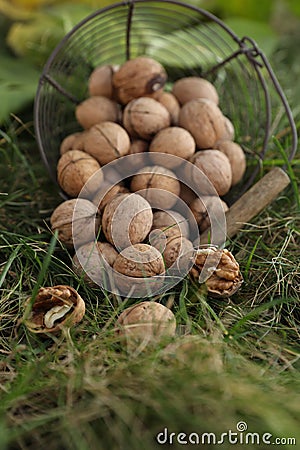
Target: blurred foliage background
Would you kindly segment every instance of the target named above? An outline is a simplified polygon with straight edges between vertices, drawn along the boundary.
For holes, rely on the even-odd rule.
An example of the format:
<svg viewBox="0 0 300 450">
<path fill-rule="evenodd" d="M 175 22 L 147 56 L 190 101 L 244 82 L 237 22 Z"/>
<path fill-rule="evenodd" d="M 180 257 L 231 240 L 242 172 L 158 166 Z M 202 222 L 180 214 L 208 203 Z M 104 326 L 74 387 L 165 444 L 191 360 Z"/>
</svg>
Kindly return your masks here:
<svg viewBox="0 0 300 450">
<path fill-rule="evenodd" d="M 43 66 L 54 49 L 66 33 L 70 31 L 78 22 L 96 10 L 116 2 L 109 0 L 74 0 L 70 1 L 56 0 L 0 0 L 0 126 L 9 121 L 12 115 L 21 113 L 22 109 L 33 103 L 39 77 Z M 296 0 L 260 0 L 259 4 L 256 0 L 191 0 L 187 2 L 208 10 L 219 17 L 241 37 L 247 35 L 253 38 L 274 64 L 282 62 L 286 65 L 293 65 L 292 73 L 297 75 L 300 71 L 300 57 L 297 57 L 300 40 L 300 2 Z M 300 95 L 300 86 L 292 96 Z"/>
</svg>

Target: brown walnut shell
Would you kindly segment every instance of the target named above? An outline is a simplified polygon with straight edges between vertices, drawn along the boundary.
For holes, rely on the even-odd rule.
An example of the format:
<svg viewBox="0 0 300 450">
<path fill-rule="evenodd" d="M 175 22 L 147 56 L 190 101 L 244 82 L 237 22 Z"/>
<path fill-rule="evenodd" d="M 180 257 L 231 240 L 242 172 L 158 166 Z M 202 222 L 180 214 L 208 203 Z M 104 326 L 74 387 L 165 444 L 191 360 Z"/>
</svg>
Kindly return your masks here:
<svg viewBox="0 0 300 450">
<path fill-rule="evenodd" d="M 93 203 L 86 199 L 77 198 L 65 201 L 56 207 L 52 214 L 50 219 L 51 227 L 53 232 L 58 231 L 58 239 L 68 247 L 73 247 L 75 238 L 79 246 L 88 242 L 93 241 L 98 231 L 100 223 L 98 215 L 98 210 Z M 73 219 L 74 210 L 76 214 L 76 220 Z"/>
<path fill-rule="evenodd" d="M 119 120 L 120 112 L 119 105 L 114 101 L 103 96 L 94 96 L 88 98 L 79 104 L 76 108 L 75 112 L 76 118 L 79 123 L 84 129 L 88 129 L 95 125 L 105 121 L 117 122 Z"/>
<path fill-rule="evenodd" d="M 151 140 L 155 134 L 162 129 L 170 126 L 170 115 L 166 108 L 160 103 L 152 98 L 140 97 L 129 102 L 125 108 L 123 114 L 123 125 L 131 137 L 136 138 L 141 138 L 145 140 Z"/>
<path fill-rule="evenodd" d="M 152 207 L 158 209 L 170 209 L 177 201 L 180 190 L 180 185 L 178 180 L 173 172 L 163 167 L 155 165 L 156 166 L 147 166 L 138 171 L 136 175 L 133 176 L 130 187 L 133 192 L 137 192 L 149 201 Z"/>
<path fill-rule="evenodd" d="M 132 193 L 128 194 L 119 194 L 111 200 L 111 202 L 106 205 L 102 217 L 102 229 L 107 240 L 109 242 L 117 248 L 125 248 L 133 244 L 141 243 L 146 237 L 151 229 L 152 225 L 153 215 L 151 207 L 147 200 L 137 194 Z"/>
<path fill-rule="evenodd" d="M 103 65 L 95 68 L 92 72 L 89 78 L 88 83 L 88 88 L 90 96 L 103 96 L 112 99 L 114 96 L 114 92 L 113 85 L 112 81 L 114 73 L 117 71 L 119 66 L 107 65 Z"/>
<path fill-rule="evenodd" d="M 157 229 L 175 229 L 178 234 L 184 237 L 189 237 L 189 225 L 188 220 L 177 211 L 169 210 L 164 211 L 155 211 L 153 215 L 153 219 L 152 230 Z"/>
<path fill-rule="evenodd" d="M 211 223 L 210 219 L 210 215 L 213 215 L 214 220 L 218 220 L 218 213 L 223 212 L 225 213 L 229 209 L 226 203 L 218 197 L 212 196 L 202 196 L 193 200 L 190 205 L 190 208 L 192 212 L 199 227 L 201 233 L 210 227 Z"/>
<path fill-rule="evenodd" d="M 99 190 L 96 193 L 92 200 L 93 203 L 97 206 L 100 213 L 104 211 L 105 206 L 113 200 L 117 195 L 121 194 L 130 193 L 129 189 L 125 187 L 122 183 L 119 183 L 110 187 L 108 186 L 110 185 L 105 185 L 101 186 Z"/>
<path fill-rule="evenodd" d="M 106 242 L 101 242 L 90 242 L 78 248 L 72 260 L 72 267 L 74 271 L 79 277 L 83 277 L 87 283 L 92 284 L 103 285 L 106 278 L 107 269 L 108 265 L 112 267 L 118 254 L 112 245 Z"/>
<path fill-rule="evenodd" d="M 185 129 L 180 127 L 172 126 L 174 127 L 168 127 L 160 131 L 155 135 L 150 144 L 149 151 L 163 153 L 173 155 L 183 159 L 187 159 L 191 157 L 195 152 L 196 146 L 195 141 L 191 134 Z M 181 161 L 176 158 L 162 158 L 161 164 L 165 167 L 171 169 L 181 164 Z M 155 162 L 159 165 L 159 159 L 157 162 L 157 154 Z"/>
<path fill-rule="evenodd" d="M 201 188 L 203 181 L 203 194 L 211 195 L 212 194 L 209 190 L 209 186 L 206 186 L 205 179 L 203 179 L 201 172 L 206 176 L 220 196 L 225 195 L 230 189 L 232 181 L 232 174 L 230 162 L 226 155 L 218 150 L 211 149 L 207 150 L 203 150 L 196 152 L 190 160 L 194 164 L 196 168 L 200 169 L 200 173 L 198 173 L 197 169 L 193 170 L 192 167 L 192 178 L 198 185 Z"/>
<path fill-rule="evenodd" d="M 172 92 L 179 102 L 182 105 L 194 99 L 199 98 L 205 98 L 213 101 L 217 106 L 219 102 L 219 97 L 216 89 L 212 83 L 207 80 L 200 77 L 192 76 L 190 77 L 185 77 L 178 80 L 173 84 Z"/>
<path fill-rule="evenodd" d="M 246 170 L 246 157 L 242 147 L 238 144 L 229 140 L 220 140 L 215 143 L 214 148 L 219 150 L 227 156 L 229 160 L 231 165 L 232 175 L 232 186 L 233 186 L 240 182 L 242 179 Z"/>
<path fill-rule="evenodd" d="M 209 262 L 209 267 L 205 269 L 210 273 L 210 275 L 205 282 L 208 294 L 214 297 L 226 298 L 232 296 L 241 286 L 243 282 L 243 278 L 239 268 L 239 264 L 238 263 L 230 251 L 226 249 L 219 249 L 211 247 L 212 248 L 197 249 L 194 265 L 190 272 L 191 277 L 197 281 L 207 261 Z"/>
<path fill-rule="evenodd" d="M 174 95 L 172 93 L 168 92 L 162 92 L 157 100 L 167 109 L 170 115 L 171 119 L 171 125 L 177 126 L 178 122 L 179 114 L 180 110 L 180 106 L 178 101 Z"/>
<path fill-rule="evenodd" d="M 60 154 L 62 155 L 70 150 L 84 150 L 83 143 L 84 132 L 77 132 L 69 135 L 64 138 L 61 143 L 60 148 Z"/>
<path fill-rule="evenodd" d="M 218 106 L 213 102 L 207 99 L 201 99 L 197 98 L 183 105 L 180 111 L 178 124 L 189 131 L 194 138 L 199 149 L 206 149 L 213 148 L 214 144 L 217 140 L 222 139 L 226 136 L 228 132 L 226 128 L 224 116 Z"/>
<path fill-rule="evenodd" d="M 132 100 L 141 97 L 151 97 L 155 98 L 158 97 L 167 79 L 167 75 L 161 64 L 151 58 L 141 56 L 127 61 L 126 61 L 113 76 L 113 85 L 115 89 L 118 100 L 123 104 L 127 104 Z"/>
<path fill-rule="evenodd" d="M 121 313 L 116 322 L 115 331 L 117 335 L 123 342 L 127 344 L 127 348 L 132 351 L 138 348 L 141 349 L 145 348 L 150 343 L 154 344 L 166 337 L 172 337 L 175 335 L 176 327 L 176 320 L 174 315 L 170 309 L 161 304 L 150 301 L 145 301 L 127 308 Z"/>
<path fill-rule="evenodd" d="M 44 287 L 40 288 L 35 298 L 28 316 L 25 309 L 24 322 L 29 330 L 34 333 L 57 333 L 64 327 L 70 327 L 81 321 L 85 313 L 85 304 L 82 298 L 74 288 L 66 285 L 59 285 L 51 287 Z M 32 300 L 29 299 L 26 304 L 27 307 Z"/>
<path fill-rule="evenodd" d="M 126 131 L 119 125 L 113 122 L 106 121 L 95 125 L 86 133 L 84 144 L 84 150 L 98 161 L 102 165 L 108 164 L 114 160 L 128 154 L 130 146 L 130 140 Z"/>
<path fill-rule="evenodd" d="M 78 150 L 70 150 L 63 154 L 60 158 L 57 165 L 57 179 L 60 186 L 70 197 L 77 197 L 80 193 L 84 186 L 85 188 L 83 195 L 86 197 L 94 194 L 103 180 L 103 176 L 100 165 L 95 158 L 85 152 Z M 95 176 L 88 183 L 88 181 L 94 174 Z"/>
</svg>

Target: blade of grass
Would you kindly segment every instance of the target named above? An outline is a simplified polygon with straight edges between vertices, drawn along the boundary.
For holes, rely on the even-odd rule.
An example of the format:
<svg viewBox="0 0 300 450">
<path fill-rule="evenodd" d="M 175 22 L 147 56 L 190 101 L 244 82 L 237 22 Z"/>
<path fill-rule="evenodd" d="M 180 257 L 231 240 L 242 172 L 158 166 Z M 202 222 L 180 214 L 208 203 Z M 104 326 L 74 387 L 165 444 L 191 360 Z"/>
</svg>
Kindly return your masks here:
<svg viewBox="0 0 300 450">
<path fill-rule="evenodd" d="M 300 210 L 300 197 L 298 185 L 297 180 L 297 178 L 293 169 L 292 164 L 289 160 L 287 155 L 285 151 L 280 143 L 276 137 L 272 137 L 280 153 L 281 154 L 287 169 L 287 172 L 291 180 L 291 184 L 293 189 L 296 202 L 298 210 L 299 208 Z"/>
<path fill-rule="evenodd" d="M 48 268 L 50 264 L 53 252 L 54 252 L 57 240 L 57 236 L 58 232 L 56 230 L 55 232 L 51 239 L 49 246 L 48 251 L 45 257 L 35 285 L 29 302 L 28 303 L 27 307 L 24 313 L 24 318 L 25 320 L 28 316 L 30 312 L 35 299 L 37 295 L 39 289 L 42 285 L 44 281 L 46 274 Z"/>
</svg>

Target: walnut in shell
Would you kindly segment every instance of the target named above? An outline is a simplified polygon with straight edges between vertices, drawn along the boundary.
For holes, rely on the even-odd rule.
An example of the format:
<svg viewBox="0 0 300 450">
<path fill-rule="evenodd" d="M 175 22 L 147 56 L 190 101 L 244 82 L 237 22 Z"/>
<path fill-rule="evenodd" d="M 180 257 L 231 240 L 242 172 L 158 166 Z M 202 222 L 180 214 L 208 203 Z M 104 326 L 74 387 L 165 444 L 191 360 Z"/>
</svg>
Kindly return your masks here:
<svg viewBox="0 0 300 450">
<path fill-rule="evenodd" d="M 209 248 L 197 249 L 193 268 L 192 268 L 190 272 L 191 277 L 198 282 L 200 276 L 204 275 L 205 283 L 208 294 L 214 297 L 226 298 L 231 296 L 239 289 L 243 282 L 243 278 L 239 268 L 239 264 L 238 263 L 230 251 L 226 249 L 218 249 L 213 247 Z"/>
<path fill-rule="evenodd" d="M 113 266 L 114 271 L 114 282 L 121 296 L 132 296 L 139 297 L 152 296 L 163 286 L 165 267 L 161 253 L 157 249 L 150 245 L 142 243 L 138 243 L 123 249 L 116 259 Z"/>
<path fill-rule="evenodd" d="M 153 219 L 152 230 L 157 229 L 166 229 L 164 230 L 171 229 L 176 230 L 177 234 L 183 237 L 189 237 L 189 225 L 188 220 L 177 211 L 169 210 L 163 211 L 155 211 L 153 215 Z"/>
<path fill-rule="evenodd" d="M 68 247 L 72 247 L 75 239 L 78 245 L 82 245 L 95 239 L 95 235 L 97 235 L 100 223 L 98 215 L 98 209 L 93 203 L 86 199 L 79 198 L 65 201 L 56 207 L 52 214 L 50 219 L 51 227 L 53 232 L 57 231 L 59 240 Z"/>
<path fill-rule="evenodd" d="M 187 159 L 191 157 L 195 152 L 196 146 L 195 141 L 191 134 L 185 129 L 180 127 L 172 126 L 174 127 L 168 127 L 158 132 L 154 137 L 150 144 L 149 151 L 154 152 L 165 153 L 165 154 L 177 156 L 178 158 Z M 176 158 L 162 158 L 161 164 L 165 167 L 171 169 L 181 164 L 181 160 Z M 160 163 L 159 159 L 157 162 L 158 154 L 154 163 L 158 164 Z"/>
<path fill-rule="evenodd" d="M 102 217 L 102 229 L 107 240 L 118 249 L 123 249 L 133 244 L 141 243 L 146 237 L 151 229 L 152 225 L 153 215 L 151 207 L 147 200 L 137 194 L 128 194 L 120 194 L 113 198 L 105 207 Z"/>
<path fill-rule="evenodd" d="M 64 138 L 61 143 L 60 148 L 60 154 L 62 155 L 70 150 L 84 150 L 83 141 L 84 132 L 77 132 L 69 135 Z"/>
<path fill-rule="evenodd" d="M 232 181 L 232 174 L 230 162 L 226 155 L 218 150 L 211 149 L 207 150 L 203 150 L 196 152 L 190 160 L 195 165 L 196 169 L 192 170 L 191 176 L 194 182 L 196 182 L 201 189 L 203 185 L 203 194 L 213 195 L 209 191 L 209 185 L 204 181 L 206 181 L 203 177 L 202 173 L 206 175 L 207 178 L 220 196 L 225 195 L 230 189 Z M 197 169 L 200 169 L 199 174 Z"/>
<path fill-rule="evenodd" d="M 60 158 L 57 165 L 57 179 L 60 186 L 70 197 L 77 197 L 85 186 L 83 194 L 85 197 L 93 195 L 97 190 L 103 179 L 103 176 L 100 165 L 95 158 L 85 152 L 78 150 L 70 150 L 63 154 Z M 94 176 L 88 183 L 88 181 L 94 174 Z"/>
<path fill-rule="evenodd" d="M 188 186 L 185 183 L 181 182 L 180 183 L 180 199 L 181 199 L 188 205 L 190 205 L 193 200 L 197 197 L 195 192 Z"/>
<path fill-rule="evenodd" d="M 178 122 L 179 114 L 180 110 L 180 106 L 178 101 L 174 95 L 172 93 L 168 92 L 162 92 L 158 98 L 158 100 L 168 111 L 170 115 L 171 119 L 171 125 L 177 126 Z"/>
<path fill-rule="evenodd" d="M 178 124 L 189 131 L 195 139 L 197 147 L 200 149 L 206 149 L 213 148 L 214 144 L 217 140 L 222 139 L 228 134 L 226 127 L 225 120 L 221 110 L 219 108 L 213 101 L 206 99 L 201 99 L 197 98 L 188 102 L 184 105 L 182 107 L 180 111 Z"/>
<path fill-rule="evenodd" d="M 123 114 L 123 125 L 131 137 L 136 138 L 141 138 L 147 140 L 151 140 L 154 135 L 163 128 L 170 126 L 170 114 L 164 106 L 153 98 L 141 97 L 130 101 L 125 108 Z"/>
<path fill-rule="evenodd" d="M 40 288 L 33 302 L 29 316 L 27 313 L 27 309 L 31 303 L 31 297 L 27 302 L 24 317 L 24 323 L 29 330 L 34 333 L 56 333 L 64 327 L 70 327 L 81 321 L 85 313 L 85 304 L 82 298 L 74 288 L 66 285 L 58 285 L 51 287 L 44 287 Z"/>
<path fill-rule="evenodd" d="M 100 285 L 107 284 L 106 282 L 108 266 L 112 267 L 118 254 L 112 245 L 106 242 L 90 242 L 78 248 L 72 260 L 72 267 L 74 271 L 79 277 L 83 277 L 86 283 Z"/>
<path fill-rule="evenodd" d="M 184 237 L 179 234 L 175 234 L 172 236 L 170 236 L 164 240 L 165 232 L 161 229 L 162 239 L 158 235 L 156 240 L 152 238 L 151 243 L 154 247 L 158 249 L 162 254 L 163 258 L 166 268 L 171 268 L 178 270 L 182 273 L 189 267 L 191 267 L 191 263 L 194 252 L 193 245 L 191 241 Z"/>
<path fill-rule="evenodd" d="M 178 180 L 174 173 L 168 169 L 157 165 L 153 166 L 147 166 L 138 171 L 136 175 L 133 176 L 130 187 L 133 192 L 139 191 L 140 195 L 147 199 L 153 208 L 160 209 L 170 209 L 177 201 L 180 190 L 180 185 Z"/>
<path fill-rule="evenodd" d="M 214 220 L 218 220 L 219 214 L 223 214 L 229 209 L 227 205 L 223 200 L 216 196 L 202 196 L 191 201 L 190 208 L 199 227 L 201 233 L 211 226 L 211 217 Z"/>
<path fill-rule="evenodd" d="M 97 206 L 100 213 L 102 213 L 106 205 L 112 201 L 117 195 L 122 194 L 129 193 L 129 189 L 127 188 L 121 183 L 116 184 L 110 187 L 110 184 L 106 183 L 103 183 L 103 184 L 93 197 L 92 202 Z"/>
<path fill-rule="evenodd" d="M 105 121 L 91 127 L 89 131 L 86 134 L 84 144 L 84 150 L 98 161 L 102 165 L 108 164 L 108 163 L 129 153 L 130 141 L 127 131 L 119 125 L 113 122 Z"/>
<path fill-rule="evenodd" d="M 91 74 L 88 81 L 88 88 L 90 96 L 103 96 L 112 99 L 114 95 L 113 85 L 112 81 L 114 73 L 118 70 L 119 66 L 109 65 L 105 65 L 99 66 L 94 69 Z"/>
<path fill-rule="evenodd" d="M 113 85 L 115 89 L 118 100 L 123 104 L 127 104 L 132 100 L 139 97 L 151 97 L 155 98 L 158 97 L 167 79 L 167 75 L 161 64 L 151 58 L 142 56 L 127 61 L 120 66 L 119 70 L 114 73 L 113 78 Z"/>
<path fill-rule="evenodd" d="M 120 116 L 120 112 L 119 105 L 114 101 L 103 96 L 94 96 L 88 98 L 79 104 L 76 108 L 75 112 L 76 118 L 79 123 L 84 129 L 88 129 L 95 125 L 105 121 L 117 122 Z"/>
<path fill-rule="evenodd" d="M 229 160 L 231 165 L 232 175 L 232 186 L 235 185 L 241 181 L 246 170 L 246 159 L 245 154 L 241 146 L 238 144 L 229 140 L 220 140 L 215 143 L 214 148 L 219 150 L 227 156 Z"/>
<path fill-rule="evenodd" d="M 149 344 L 154 344 L 167 337 L 172 337 L 175 335 L 176 327 L 176 320 L 174 315 L 170 309 L 161 304 L 150 301 L 145 301 L 125 309 L 120 315 L 117 320 L 115 328 L 116 333 L 123 343 L 127 344 L 128 350 L 133 351 L 138 349 L 141 350 Z"/>
<path fill-rule="evenodd" d="M 185 77 L 178 80 L 173 84 L 172 92 L 179 102 L 182 105 L 194 99 L 199 98 L 203 98 L 208 99 L 212 101 L 218 105 L 219 101 L 219 97 L 216 89 L 212 83 L 205 79 L 200 77 L 192 76 L 190 77 Z"/>
</svg>

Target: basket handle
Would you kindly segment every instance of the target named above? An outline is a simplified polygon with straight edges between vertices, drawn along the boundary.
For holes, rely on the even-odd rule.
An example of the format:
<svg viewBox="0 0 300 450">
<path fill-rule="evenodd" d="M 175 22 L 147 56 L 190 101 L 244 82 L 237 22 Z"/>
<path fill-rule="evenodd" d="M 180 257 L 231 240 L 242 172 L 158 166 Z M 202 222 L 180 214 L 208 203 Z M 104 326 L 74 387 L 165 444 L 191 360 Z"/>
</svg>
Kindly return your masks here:
<svg viewBox="0 0 300 450">
<path fill-rule="evenodd" d="M 227 227 L 226 234 L 229 239 L 235 235 L 247 224 L 275 199 L 290 183 L 290 179 L 286 172 L 281 167 L 275 167 L 266 174 L 235 202 L 225 214 Z M 206 230 L 200 237 L 200 244 L 207 244 L 208 239 L 209 230 Z"/>
</svg>

